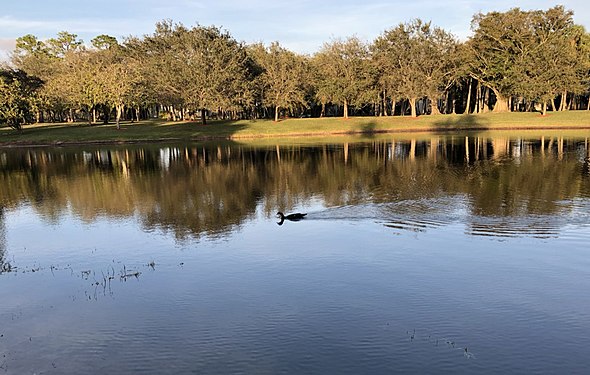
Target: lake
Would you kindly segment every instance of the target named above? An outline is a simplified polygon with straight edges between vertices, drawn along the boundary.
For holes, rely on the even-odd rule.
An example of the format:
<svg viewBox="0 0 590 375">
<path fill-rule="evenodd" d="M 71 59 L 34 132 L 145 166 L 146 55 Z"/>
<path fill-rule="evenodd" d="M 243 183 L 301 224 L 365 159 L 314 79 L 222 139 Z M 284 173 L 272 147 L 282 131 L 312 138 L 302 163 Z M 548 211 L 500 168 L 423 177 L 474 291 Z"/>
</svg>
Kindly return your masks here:
<svg viewBox="0 0 590 375">
<path fill-rule="evenodd" d="M 586 373 L 590 367 L 590 151 L 588 137 L 525 135 L 391 135 L 358 141 L 334 138 L 331 144 L 303 144 L 303 140 L 256 146 L 235 143 L 67 148 L 0 149 L 0 373 L 21 374 L 137 373 L 142 374 L 314 373 L 319 374 L 459 373 L 497 374 Z M 308 213 L 304 220 L 277 225 L 276 211 Z"/>
</svg>

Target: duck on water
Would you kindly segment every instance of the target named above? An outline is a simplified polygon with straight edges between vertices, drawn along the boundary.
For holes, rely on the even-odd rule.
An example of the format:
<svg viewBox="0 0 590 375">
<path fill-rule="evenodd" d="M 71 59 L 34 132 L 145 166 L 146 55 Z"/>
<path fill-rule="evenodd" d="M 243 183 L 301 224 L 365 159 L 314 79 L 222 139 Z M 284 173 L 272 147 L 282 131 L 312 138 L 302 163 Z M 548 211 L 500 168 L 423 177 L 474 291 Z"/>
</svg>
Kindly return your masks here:
<svg viewBox="0 0 590 375">
<path fill-rule="evenodd" d="M 281 225 L 282 225 L 285 220 L 292 221 L 298 221 L 304 219 L 307 214 L 308 213 L 294 213 L 286 215 L 279 211 L 276 216 L 281 220 L 276 224 Z"/>
</svg>

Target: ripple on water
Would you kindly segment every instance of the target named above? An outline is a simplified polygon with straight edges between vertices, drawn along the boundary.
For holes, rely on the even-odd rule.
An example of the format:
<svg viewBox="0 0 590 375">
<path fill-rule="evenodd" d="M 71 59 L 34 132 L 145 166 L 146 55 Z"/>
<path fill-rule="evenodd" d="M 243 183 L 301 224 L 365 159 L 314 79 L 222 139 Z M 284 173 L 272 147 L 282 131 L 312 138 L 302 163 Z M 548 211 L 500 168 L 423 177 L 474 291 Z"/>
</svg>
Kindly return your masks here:
<svg viewBox="0 0 590 375">
<path fill-rule="evenodd" d="M 589 237 L 590 231 L 586 229 L 590 227 L 590 201 L 577 199 L 575 200 L 557 202 L 562 209 L 553 214 L 539 215 L 532 214 L 511 216 L 494 216 L 472 215 L 466 221 L 467 228 L 466 232 L 471 235 L 478 236 L 505 237 L 521 237 L 525 236 L 543 239 L 554 238 L 563 238 L 575 240 Z"/>
<path fill-rule="evenodd" d="M 465 205 L 464 196 L 450 196 L 442 198 L 430 198 L 383 203 L 371 203 L 333 207 L 307 214 L 309 220 L 332 220 L 355 221 L 370 220 L 382 223 L 388 227 L 402 230 L 421 231 L 446 225 L 458 221 L 463 214 Z"/>
<path fill-rule="evenodd" d="M 543 217 L 535 218 L 530 217 L 516 218 L 494 217 L 471 216 L 470 221 L 466 223 L 467 230 L 467 234 L 475 236 L 504 237 L 516 237 L 527 236 L 544 239 L 558 237 L 562 223 L 561 222 Z"/>
<path fill-rule="evenodd" d="M 554 214 L 529 214 L 505 216 L 477 214 L 469 211 L 469 199 L 461 195 L 455 195 L 385 203 L 369 203 L 326 208 L 326 209 L 309 213 L 308 220 L 332 220 L 355 221 L 372 220 L 394 230 L 405 231 L 421 232 L 455 223 L 463 223 L 466 228 L 465 233 L 472 236 L 504 238 L 529 237 L 544 239 L 555 238 L 567 236 L 574 240 L 578 240 L 586 238 L 590 235 L 590 231 L 583 228 L 590 228 L 590 202 L 582 199 L 558 202 L 562 209 Z"/>
</svg>

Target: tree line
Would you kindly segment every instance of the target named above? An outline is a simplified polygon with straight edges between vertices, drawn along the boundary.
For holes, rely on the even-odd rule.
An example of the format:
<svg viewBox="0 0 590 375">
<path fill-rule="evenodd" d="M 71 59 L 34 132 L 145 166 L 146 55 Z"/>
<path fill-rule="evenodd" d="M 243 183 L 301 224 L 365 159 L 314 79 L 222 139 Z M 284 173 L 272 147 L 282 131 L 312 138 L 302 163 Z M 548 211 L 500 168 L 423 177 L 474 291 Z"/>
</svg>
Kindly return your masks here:
<svg viewBox="0 0 590 375">
<path fill-rule="evenodd" d="M 88 47 L 74 34 L 65 31 L 48 40 L 41 40 L 31 34 L 19 37 L 9 65 L 0 68 L 0 122 L 19 130 L 23 124 L 35 122 L 71 122 L 82 119 L 92 124 L 114 120 L 118 126 L 122 119 L 137 121 L 147 118 L 162 117 L 172 120 L 200 120 L 204 125 L 209 118 L 228 119 L 244 119 L 294 117 L 351 116 L 432 115 L 454 113 L 480 113 L 488 111 L 560 111 L 572 109 L 590 108 L 590 34 L 573 21 L 573 13 L 560 5 L 546 10 L 523 10 L 516 8 L 503 12 L 478 13 L 472 19 L 472 36 L 463 42 L 446 30 L 419 19 L 404 23 L 385 31 L 370 43 L 353 36 L 327 42 L 312 56 L 294 53 L 275 42 L 268 45 L 239 43 L 230 33 L 215 26 L 186 26 L 166 20 L 157 23 L 153 34 L 129 37 L 121 42 L 109 35 L 98 35 Z"/>
</svg>

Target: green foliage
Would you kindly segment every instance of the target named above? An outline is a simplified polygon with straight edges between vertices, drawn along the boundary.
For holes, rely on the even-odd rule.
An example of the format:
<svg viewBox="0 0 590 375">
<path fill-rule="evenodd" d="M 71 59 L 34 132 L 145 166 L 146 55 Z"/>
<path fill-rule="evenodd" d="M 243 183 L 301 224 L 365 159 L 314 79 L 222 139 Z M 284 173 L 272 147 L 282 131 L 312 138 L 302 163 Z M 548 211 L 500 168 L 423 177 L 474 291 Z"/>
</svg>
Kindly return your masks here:
<svg viewBox="0 0 590 375">
<path fill-rule="evenodd" d="M 474 16 L 472 23 L 475 35 L 467 42 L 469 61 L 469 74 L 479 81 L 493 90 L 497 96 L 507 97 L 513 93 L 517 76 L 516 71 L 517 61 L 522 58 L 527 44 L 526 40 L 531 37 L 530 27 L 527 23 L 526 14 L 516 7 L 508 12 L 493 12 L 486 14 L 478 14 Z"/>
<path fill-rule="evenodd" d="M 279 108 L 292 109 L 306 105 L 305 95 L 308 84 L 308 67 L 306 59 L 282 47 L 276 41 L 267 48 L 260 44 L 251 46 L 249 50 L 255 61 L 262 70 L 262 72 L 256 79 L 256 85 L 259 96 L 263 105 L 270 105 L 275 107 L 275 121 L 278 120 L 279 112 Z"/>
<path fill-rule="evenodd" d="M 470 75 L 494 91 L 499 100 L 497 106 L 500 110 L 507 109 L 502 101 L 512 96 L 522 96 L 529 99 L 547 102 L 561 92 L 580 92 L 582 88 L 583 76 L 588 74 L 588 56 L 583 56 L 584 42 L 586 33 L 574 24 L 571 11 L 566 11 L 561 5 L 545 11 L 522 11 L 518 7 L 505 12 L 494 12 L 476 15 L 473 21 L 474 35 L 467 43 L 468 51 L 471 58 L 467 60 Z"/>
<path fill-rule="evenodd" d="M 561 7 L 555 7 L 545 12 L 541 11 L 534 12 L 529 15 L 535 21 L 533 45 L 524 63 L 520 66 L 521 70 L 520 79 L 517 85 L 518 93 L 531 99 L 547 103 L 558 94 L 564 92 L 582 93 L 584 89 L 584 75 L 587 75 L 590 61 L 587 54 L 588 45 L 587 33 L 580 27 L 575 25 L 572 18 L 573 13 L 566 11 Z"/>
<path fill-rule="evenodd" d="M 83 42 L 81 39 L 77 39 L 77 35 L 66 31 L 58 32 L 57 37 L 48 39 L 46 44 L 49 50 L 50 54 L 56 57 L 64 57 L 68 52 L 73 51 L 84 49 Z"/>
<path fill-rule="evenodd" d="M 251 96 L 248 78 L 250 71 L 249 58 L 243 45 L 234 40 L 230 34 L 215 27 L 197 26 L 189 29 L 181 24 L 173 24 L 169 20 L 157 24 L 155 33 L 140 40 L 132 40 L 130 44 L 132 49 L 140 55 L 143 74 L 149 76 L 160 102 L 169 105 L 179 105 L 191 110 L 207 110 L 214 111 L 219 108 L 232 109 L 242 108 L 247 105 Z"/>
<path fill-rule="evenodd" d="M 116 111 L 117 121 L 133 112 L 138 120 L 141 113 L 175 119 L 195 119 L 199 114 L 204 123 L 208 117 L 227 118 L 257 118 L 274 112 L 276 120 L 281 111 L 300 113 L 309 106 L 313 115 L 318 115 L 318 103 L 322 105 L 321 114 L 327 105 L 348 117 L 349 106 L 353 107 L 357 114 L 384 114 L 383 109 L 400 102 L 405 112 L 407 101 L 411 103 L 412 115 L 416 117 L 419 104 L 424 113 L 436 114 L 455 105 L 456 100 L 464 108 L 476 100 L 480 110 L 486 102 L 497 111 L 508 110 L 524 103 L 529 111 L 534 104 L 555 105 L 556 98 L 561 98 L 561 108 L 588 103 L 590 79 L 590 36 L 581 26 L 574 24 L 572 12 L 558 6 L 547 10 L 524 11 L 519 9 L 475 15 L 472 22 L 473 36 L 461 44 L 451 33 L 418 19 L 393 27 L 368 44 L 356 37 L 334 40 L 324 45 L 319 52 L 310 57 L 297 54 L 275 43 L 267 47 L 261 44 L 247 46 L 237 41 L 226 31 L 214 26 L 188 27 L 165 20 L 156 24 L 153 34 L 140 37 L 129 37 L 120 44 L 115 37 L 104 34 L 93 38 L 89 49 L 75 34 L 63 31 L 53 38 L 42 40 L 30 34 L 18 38 L 11 59 L 11 66 L 41 80 L 34 90 L 26 89 L 28 80 L 3 79 L 3 101 L 11 104 L 4 108 L 5 118 L 20 118 L 17 123 L 32 122 L 31 113 L 39 121 L 74 121 L 84 116 L 94 122 L 100 110 L 106 123 L 112 111 Z"/>
<path fill-rule="evenodd" d="M 412 110 L 415 116 L 414 102 L 417 98 L 428 97 L 436 101 L 444 92 L 448 90 L 455 77 L 456 56 L 458 43 L 451 34 L 437 27 L 432 27 L 430 23 L 425 23 L 418 19 L 408 23 L 399 25 L 395 28 L 387 31 L 376 39 L 372 47 L 375 63 L 380 72 L 380 83 L 391 95 L 410 100 L 413 106 Z M 437 105 L 432 105 L 432 113 L 438 113 Z"/>
<path fill-rule="evenodd" d="M 33 34 L 29 34 L 16 39 L 16 47 L 12 55 L 12 64 L 18 69 L 26 72 L 31 75 L 39 77 L 45 80 L 50 77 L 53 71 L 53 65 L 56 60 L 51 54 L 49 49 L 46 43 L 37 39 Z"/>
<path fill-rule="evenodd" d="M 28 76 L 24 71 L 0 70 L 0 124 L 5 124 L 19 131 L 24 123 L 33 121 L 30 109 L 34 106 L 33 102 L 36 92 L 42 83 L 38 78 Z"/>
<path fill-rule="evenodd" d="M 335 40 L 329 43 L 324 44 L 320 52 L 316 54 L 314 64 L 318 72 L 317 83 L 317 91 L 318 99 L 335 103 L 343 104 L 345 108 L 344 117 L 348 117 L 347 108 L 348 105 L 360 105 L 366 91 L 371 85 L 371 77 L 369 69 L 369 53 L 367 45 L 356 37 L 351 37 L 345 40 Z"/>
<path fill-rule="evenodd" d="M 119 46 L 119 45 L 116 38 L 108 35 L 103 34 L 96 37 L 91 40 L 92 46 L 97 49 L 108 49 L 113 48 Z"/>
<path fill-rule="evenodd" d="M 16 39 L 16 46 L 15 53 L 19 54 L 20 53 L 36 54 L 37 53 L 47 53 L 47 47 L 44 42 L 37 39 L 37 37 L 31 34 L 28 34 L 23 36 Z"/>
</svg>

